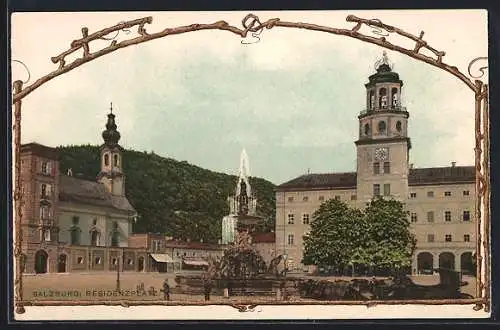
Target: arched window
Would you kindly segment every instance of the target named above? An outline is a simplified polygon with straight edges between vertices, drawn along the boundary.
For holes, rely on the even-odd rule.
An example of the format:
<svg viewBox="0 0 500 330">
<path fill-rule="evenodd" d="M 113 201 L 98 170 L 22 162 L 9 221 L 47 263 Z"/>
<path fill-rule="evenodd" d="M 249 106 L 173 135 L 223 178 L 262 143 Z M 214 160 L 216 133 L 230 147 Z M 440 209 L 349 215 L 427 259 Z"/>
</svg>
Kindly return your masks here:
<svg viewBox="0 0 500 330">
<path fill-rule="evenodd" d="M 392 104 L 391 104 L 393 108 L 397 107 L 399 105 L 398 96 L 398 89 L 396 88 L 392 88 L 391 93 L 392 97 L 391 95 Z"/>
<path fill-rule="evenodd" d="M 373 110 L 375 106 L 375 98 L 374 91 L 372 90 L 370 90 L 369 95 L 369 110 Z"/>
<path fill-rule="evenodd" d="M 401 121 L 397 121 L 396 124 L 396 128 L 397 132 L 401 132 L 402 130 L 402 125 Z"/>
<path fill-rule="evenodd" d="M 380 88 L 379 91 L 379 108 L 384 109 L 382 108 L 387 108 L 387 92 L 386 88 Z"/>
<path fill-rule="evenodd" d="M 105 166 L 109 166 L 109 154 L 105 154 L 104 157 L 104 164 Z"/>
<path fill-rule="evenodd" d="M 380 121 L 378 125 L 378 130 L 380 134 L 385 134 L 386 132 L 386 125 L 385 121 Z"/>
<path fill-rule="evenodd" d="M 116 153 L 114 156 L 114 166 L 119 166 L 119 157 Z"/>
<path fill-rule="evenodd" d="M 118 224 L 115 220 L 113 223 L 111 234 L 111 246 L 115 247 L 119 245 L 119 229 Z"/>
<path fill-rule="evenodd" d="M 80 228 L 76 226 L 72 226 L 70 230 L 71 245 L 80 245 L 80 240 L 81 232 Z"/>
<path fill-rule="evenodd" d="M 364 134 L 367 135 L 369 134 L 370 130 L 369 124 L 368 123 L 364 125 Z"/>
</svg>

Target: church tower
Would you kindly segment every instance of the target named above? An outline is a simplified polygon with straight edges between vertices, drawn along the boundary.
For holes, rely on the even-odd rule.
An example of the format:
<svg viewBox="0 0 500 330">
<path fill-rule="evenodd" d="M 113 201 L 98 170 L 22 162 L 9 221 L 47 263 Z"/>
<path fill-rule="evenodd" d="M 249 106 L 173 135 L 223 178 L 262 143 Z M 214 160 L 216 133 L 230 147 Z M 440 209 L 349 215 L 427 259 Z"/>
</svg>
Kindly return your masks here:
<svg viewBox="0 0 500 330">
<path fill-rule="evenodd" d="M 125 178 L 123 173 L 122 158 L 123 148 L 117 143 L 120 139 L 120 134 L 117 130 L 117 126 L 115 122 L 115 116 L 112 112 L 112 104 L 111 102 L 110 111 L 106 125 L 106 130 L 103 131 L 102 136 L 104 140 L 104 144 L 102 144 L 100 148 L 101 160 L 101 170 L 97 178 L 98 181 L 104 184 L 113 195 L 121 196 L 125 196 Z"/>
<path fill-rule="evenodd" d="M 367 202 L 375 196 L 383 196 L 400 200 L 405 200 L 408 196 L 409 151 L 411 147 L 411 143 L 407 133 L 409 112 L 401 105 L 401 93 L 403 82 L 397 73 L 393 71 L 393 65 L 389 62 L 385 50 L 382 58 L 375 63 L 376 72 L 369 77 L 369 81 L 366 85 L 366 110 L 362 111 L 358 117 L 359 121 L 359 138 L 355 143 L 357 147 L 357 195 L 360 202 Z"/>
</svg>

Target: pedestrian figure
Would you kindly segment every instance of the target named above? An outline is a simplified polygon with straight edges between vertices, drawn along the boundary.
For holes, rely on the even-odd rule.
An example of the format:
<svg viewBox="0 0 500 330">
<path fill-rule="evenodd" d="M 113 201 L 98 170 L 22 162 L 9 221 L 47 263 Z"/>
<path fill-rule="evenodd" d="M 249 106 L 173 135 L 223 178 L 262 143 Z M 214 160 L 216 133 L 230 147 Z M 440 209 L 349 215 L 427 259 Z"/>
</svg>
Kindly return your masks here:
<svg viewBox="0 0 500 330">
<path fill-rule="evenodd" d="M 204 281 L 204 293 L 205 301 L 209 301 L 210 299 L 210 295 L 212 287 L 212 284 L 210 279 L 209 278 L 205 278 Z"/>
<path fill-rule="evenodd" d="M 170 287 L 168 283 L 168 279 L 164 279 L 166 280 L 163 283 L 163 289 L 162 289 L 164 296 L 164 300 L 170 301 Z"/>
</svg>

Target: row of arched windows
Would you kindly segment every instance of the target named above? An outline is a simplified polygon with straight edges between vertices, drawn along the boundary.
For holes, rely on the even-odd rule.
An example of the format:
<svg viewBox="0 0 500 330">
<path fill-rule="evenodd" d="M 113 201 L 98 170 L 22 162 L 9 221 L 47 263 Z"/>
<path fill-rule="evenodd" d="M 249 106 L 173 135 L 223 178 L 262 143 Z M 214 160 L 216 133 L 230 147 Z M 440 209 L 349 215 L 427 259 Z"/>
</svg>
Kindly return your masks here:
<svg viewBox="0 0 500 330">
<path fill-rule="evenodd" d="M 388 91 L 386 87 L 381 87 L 378 91 L 378 99 L 376 104 L 375 95 L 375 91 L 370 89 L 369 104 L 369 109 L 372 110 L 376 108 L 381 109 L 394 108 L 400 105 L 398 92 L 398 88 L 394 87 L 391 89 L 391 93 L 388 96 Z M 389 101 L 389 97 L 390 96 L 390 104 Z"/>
<path fill-rule="evenodd" d="M 118 154 L 114 154 L 113 157 L 113 166 L 119 166 L 119 156 Z M 104 164 L 105 166 L 109 166 L 110 164 L 110 159 L 109 154 L 106 153 L 104 156 Z"/>
<path fill-rule="evenodd" d="M 383 135 L 387 133 L 387 125 L 385 121 L 383 120 L 382 120 L 378 122 L 378 134 Z M 402 131 L 402 123 L 401 121 L 397 121 L 395 125 L 395 128 L 398 133 L 401 133 Z M 367 122 L 364 126 L 364 133 L 365 135 L 369 135 L 370 133 L 370 126 Z"/>
</svg>

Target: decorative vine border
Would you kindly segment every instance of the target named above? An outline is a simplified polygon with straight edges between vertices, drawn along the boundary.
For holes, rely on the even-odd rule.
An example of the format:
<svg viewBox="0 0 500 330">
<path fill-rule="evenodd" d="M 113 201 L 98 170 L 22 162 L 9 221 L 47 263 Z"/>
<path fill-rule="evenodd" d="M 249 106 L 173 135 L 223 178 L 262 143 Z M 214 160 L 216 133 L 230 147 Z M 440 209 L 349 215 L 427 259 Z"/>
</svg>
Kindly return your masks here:
<svg viewBox="0 0 500 330">
<path fill-rule="evenodd" d="M 474 76 L 470 70 L 477 61 L 487 61 L 488 57 L 479 57 L 472 60 L 468 67 L 468 73 L 471 78 L 459 71 L 457 67 L 444 63 L 443 58 L 446 53 L 430 46 L 423 38 L 425 32 L 421 31 L 418 37 L 393 26 L 385 24 L 378 19 L 365 19 L 350 15 L 345 19 L 356 24 L 352 29 L 342 29 L 301 22 L 287 22 L 275 17 L 262 23 L 257 16 L 251 13 L 242 18 L 242 29 L 223 21 L 207 24 L 194 24 L 165 29 L 159 32 L 151 33 L 146 31 L 145 25 L 153 23 L 151 16 L 119 23 L 115 25 L 90 34 L 87 27 L 81 28 L 82 38 L 71 41 L 69 49 L 50 59 L 54 64 L 58 64 L 58 68 L 23 88 L 23 82 L 19 80 L 13 81 L 14 127 L 15 186 L 14 193 L 14 205 L 16 209 L 15 226 L 14 255 L 16 261 L 15 274 L 15 313 L 25 313 L 24 306 L 74 306 L 107 305 L 135 306 L 148 305 L 215 305 L 209 302 L 189 303 L 178 303 L 159 301 L 37 301 L 23 299 L 21 258 L 22 252 L 22 234 L 21 230 L 23 198 L 22 190 L 20 150 L 21 142 L 21 111 L 22 99 L 47 82 L 84 64 L 119 49 L 172 35 L 203 30 L 221 30 L 231 32 L 242 38 L 241 44 L 250 44 L 261 40 L 260 36 L 264 29 L 283 28 L 292 28 L 324 32 L 353 38 L 398 52 L 446 71 L 461 80 L 474 92 L 475 102 L 475 144 L 476 202 L 475 207 L 477 224 L 476 228 L 477 240 L 476 251 L 477 263 L 476 298 L 469 299 L 418 300 L 366 301 L 325 301 L 307 302 L 308 305 L 364 305 L 368 307 L 376 305 L 394 305 L 417 304 L 435 305 L 452 304 L 475 304 L 474 310 L 490 310 L 490 212 L 489 135 L 488 85 L 479 80 L 485 73 L 487 65 L 479 68 L 480 75 Z M 392 34 L 399 35 L 415 42 L 414 49 L 404 48 L 385 39 Z M 253 310 L 257 305 L 253 302 L 242 302 L 230 305 L 242 312 Z M 90 43 L 97 40 L 107 40 L 111 43 L 107 46 L 91 53 Z M 118 42 L 116 39 L 122 31 L 128 35 L 136 25 L 138 36 Z M 283 301 L 285 302 L 263 302 L 258 305 L 303 305 L 304 302 Z M 67 64 L 66 57 L 81 49 L 83 55 Z M 378 38 L 357 32 L 364 26 L 369 27 Z M 422 48 L 436 56 L 431 57 L 421 53 Z M 249 33 L 253 41 L 245 41 Z"/>
</svg>

